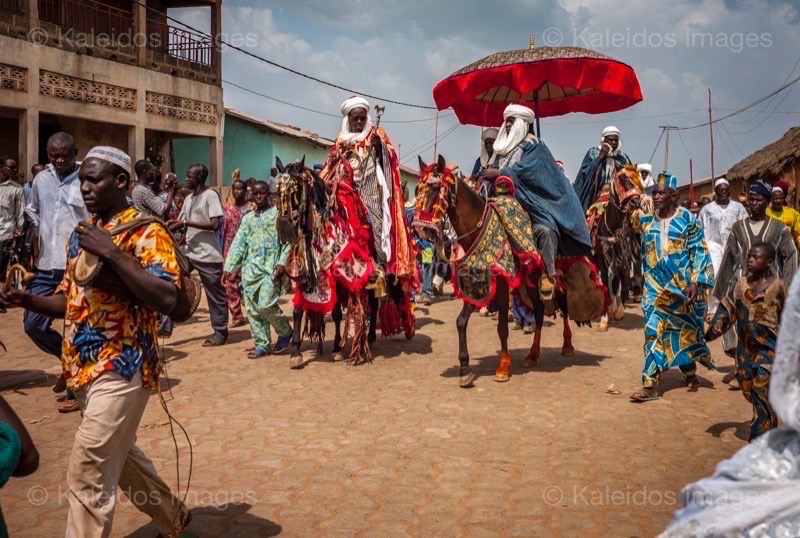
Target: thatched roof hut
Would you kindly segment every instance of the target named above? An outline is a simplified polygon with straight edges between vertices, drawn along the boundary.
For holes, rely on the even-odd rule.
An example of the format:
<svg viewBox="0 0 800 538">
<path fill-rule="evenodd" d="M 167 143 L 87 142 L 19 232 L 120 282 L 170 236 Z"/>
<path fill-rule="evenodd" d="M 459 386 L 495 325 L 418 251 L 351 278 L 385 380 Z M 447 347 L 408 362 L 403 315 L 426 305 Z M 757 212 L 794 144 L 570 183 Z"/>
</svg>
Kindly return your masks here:
<svg viewBox="0 0 800 538">
<path fill-rule="evenodd" d="M 727 177 L 728 181 L 743 180 L 746 184 L 760 178 L 772 183 L 779 179 L 783 179 L 793 187 L 797 187 L 797 181 L 800 174 L 800 127 L 793 127 L 780 139 L 773 143 L 768 145 L 749 156 L 728 170 Z"/>
</svg>

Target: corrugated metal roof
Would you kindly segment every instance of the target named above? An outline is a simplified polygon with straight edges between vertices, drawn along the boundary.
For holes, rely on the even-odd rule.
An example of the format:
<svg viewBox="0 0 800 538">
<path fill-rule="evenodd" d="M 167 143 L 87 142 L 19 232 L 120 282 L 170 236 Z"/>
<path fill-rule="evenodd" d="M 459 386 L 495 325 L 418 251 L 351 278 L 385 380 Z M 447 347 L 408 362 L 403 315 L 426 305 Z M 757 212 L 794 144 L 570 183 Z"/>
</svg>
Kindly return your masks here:
<svg viewBox="0 0 800 538">
<path fill-rule="evenodd" d="M 225 115 L 270 131 L 276 134 L 308 141 L 324 147 L 333 147 L 334 141 L 323 137 L 315 133 L 308 131 L 303 131 L 296 127 L 266 120 L 259 118 L 231 108 L 225 107 Z"/>
</svg>

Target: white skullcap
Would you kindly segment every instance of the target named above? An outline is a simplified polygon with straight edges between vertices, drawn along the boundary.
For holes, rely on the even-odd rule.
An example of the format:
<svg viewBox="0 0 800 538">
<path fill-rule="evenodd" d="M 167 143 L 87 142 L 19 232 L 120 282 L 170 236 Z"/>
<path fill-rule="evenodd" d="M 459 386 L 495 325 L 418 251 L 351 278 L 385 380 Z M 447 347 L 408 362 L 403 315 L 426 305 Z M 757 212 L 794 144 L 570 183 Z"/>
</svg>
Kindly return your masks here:
<svg viewBox="0 0 800 538">
<path fill-rule="evenodd" d="M 481 139 L 482 141 L 487 139 L 488 138 L 496 139 L 499 134 L 499 130 L 495 128 L 489 128 L 484 130 L 481 134 Z"/>
<path fill-rule="evenodd" d="M 642 164 L 638 165 L 638 170 L 639 172 L 643 171 L 647 171 L 650 174 L 652 174 L 652 165 L 647 163 Z"/>
<path fill-rule="evenodd" d="M 504 121 L 511 117 L 522 119 L 528 123 L 533 123 L 536 118 L 533 110 L 526 106 L 515 104 L 511 104 L 506 107 L 503 115 Z"/>
<path fill-rule="evenodd" d="M 772 190 L 773 194 L 775 192 L 784 192 L 782 188 L 781 187 L 776 185 L 777 186 L 773 186 Z"/>
<path fill-rule="evenodd" d="M 721 185 L 729 185 L 729 182 L 724 178 L 718 178 L 714 183 L 714 188 L 715 188 Z"/>
<path fill-rule="evenodd" d="M 124 170 L 130 175 L 131 173 L 131 159 L 126 153 L 119 149 L 108 146 L 98 146 L 91 149 L 87 154 L 84 159 L 95 158 L 118 166 Z"/>
<path fill-rule="evenodd" d="M 353 96 L 343 102 L 341 106 L 341 115 L 347 117 L 350 112 L 358 108 L 362 108 L 369 112 L 370 108 L 369 102 L 365 99 L 361 97 L 357 96 Z"/>
<path fill-rule="evenodd" d="M 608 126 L 603 130 L 602 135 L 602 139 L 606 139 L 604 138 L 610 135 L 615 135 L 619 136 L 621 134 L 619 129 L 614 126 Z"/>
</svg>

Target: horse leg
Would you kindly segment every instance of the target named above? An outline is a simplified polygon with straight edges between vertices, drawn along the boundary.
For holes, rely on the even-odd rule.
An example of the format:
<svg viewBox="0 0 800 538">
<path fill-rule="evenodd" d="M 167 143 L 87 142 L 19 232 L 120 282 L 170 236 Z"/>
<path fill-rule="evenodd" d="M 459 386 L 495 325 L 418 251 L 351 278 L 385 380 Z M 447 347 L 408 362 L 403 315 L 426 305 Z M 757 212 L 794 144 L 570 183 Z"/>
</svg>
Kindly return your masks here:
<svg viewBox="0 0 800 538">
<path fill-rule="evenodd" d="M 535 329 L 533 343 L 529 353 L 522 363 L 522 368 L 531 368 L 537 365 L 541 350 L 541 338 L 544 320 L 544 305 L 536 289 L 531 289 L 528 293 L 534 308 L 534 313 Z"/>
<path fill-rule="evenodd" d="M 376 336 L 379 302 L 373 291 L 368 291 L 369 322 L 368 337 L 367 341 L 370 345 L 376 341 Z"/>
<path fill-rule="evenodd" d="M 561 355 L 565 357 L 570 357 L 574 356 L 575 352 L 572 341 L 572 336 L 573 336 L 568 316 L 565 314 L 563 318 L 563 339 L 562 350 Z"/>
<path fill-rule="evenodd" d="M 338 362 L 346 360 L 342 351 L 343 345 L 341 333 L 341 325 L 343 317 L 341 301 L 342 300 L 338 299 L 332 312 L 332 318 L 334 322 L 335 329 L 334 344 L 332 352 L 332 362 Z"/>
<path fill-rule="evenodd" d="M 508 323 L 509 301 L 509 291 L 507 282 L 501 277 L 497 277 L 496 297 L 498 312 L 498 325 L 497 330 L 501 345 L 501 351 L 499 363 L 495 373 L 495 381 L 500 382 L 507 382 L 510 377 L 511 360 L 508 351 L 508 340 L 509 330 Z"/>
<path fill-rule="evenodd" d="M 290 342 L 290 361 L 289 359 L 290 368 L 295 369 L 302 368 L 306 363 L 300 350 L 302 329 L 303 311 L 300 307 L 294 307 L 293 312 L 293 325 L 292 336 Z"/>
<path fill-rule="evenodd" d="M 471 305 L 464 303 L 461 312 L 457 318 L 456 322 L 459 340 L 459 350 L 458 357 L 460 365 L 459 376 L 459 383 L 461 388 L 470 388 L 473 384 L 476 376 L 469 366 L 469 356 L 467 346 L 467 330 L 468 322 L 473 310 Z"/>
<path fill-rule="evenodd" d="M 614 280 L 615 281 L 613 303 L 612 317 L 615 322 L 621 321 L 624 316 L 625 310 L 623 298 L 623 283 L 622 276 L 617 275 Z"/>
</svg>

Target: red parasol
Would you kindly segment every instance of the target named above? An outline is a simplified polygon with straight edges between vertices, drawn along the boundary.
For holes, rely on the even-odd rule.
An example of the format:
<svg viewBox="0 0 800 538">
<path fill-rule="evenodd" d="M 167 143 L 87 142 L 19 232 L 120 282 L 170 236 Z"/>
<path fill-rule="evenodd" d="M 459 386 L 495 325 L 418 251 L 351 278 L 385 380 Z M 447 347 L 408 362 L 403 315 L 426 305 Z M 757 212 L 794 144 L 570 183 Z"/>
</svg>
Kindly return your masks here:
<svg viewBox="0 0 800 538">
<path fill-rule="evenodd" d="M 630 107 L 643 99 L 636 74 L 631 67 L 610 57 L 587 49 L 574 47 L 535 47 L 531 38 L 530 48 L 496 53 L 463 68 L 437 84 L 432 93 L 439 111 L 452 107 L 462 124 L 497 127 L 502 124 L 504 110 L 509 103 L 529 102 L 539 118 L 557 116 L 573 112 L 596 114 L 618 111 Z"/>
</svg>

